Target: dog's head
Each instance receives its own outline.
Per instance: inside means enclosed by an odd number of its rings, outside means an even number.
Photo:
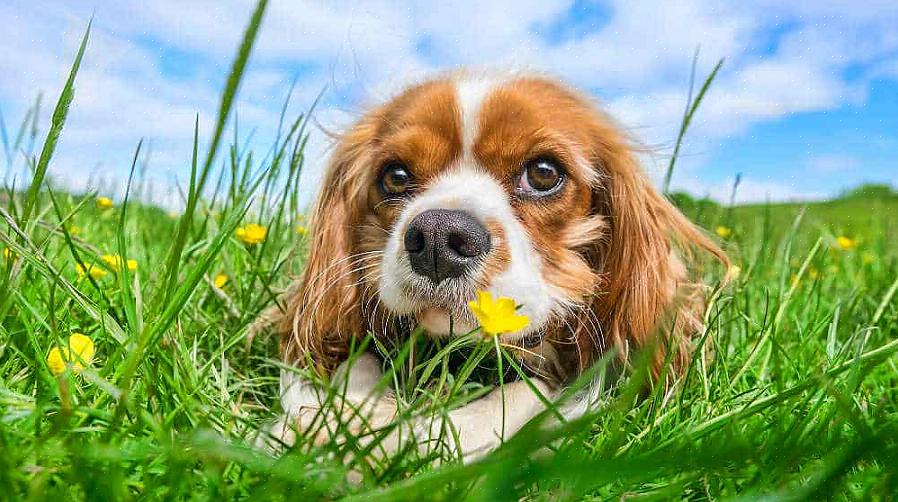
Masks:
[[[548,348],[550,344],[571,346],[579,369],[612,345],[623,352],[646,343],[669,313],[679,326],[698,323],[695,301],[682,295],[687,279],[683,260],[695,248],[705,249],[725,261],[723,253],[653,188],[635,161],[628,138],[587,98],[553,80],[541,76],[453,74],[411,87],[384,105],[370,111],[340,137],[312,215],[311,252],[303,278],[290,303],[289,321],[283,326],[285,356],[292,362],[310,359],[322,368],[331,368],[345,356],[350,337],[396,330],[401,318],[419,324],[435,337],[468,332],[478,324],[466,306],[479,289],[514,299],[531,322],[521,331],[501,335],[506,343]],[[678,335],[677,348],[685,348],[688,336]]]

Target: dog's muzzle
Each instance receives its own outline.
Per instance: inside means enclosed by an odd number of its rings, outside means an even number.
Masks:
[[[404,246],[409,258],[411,267],[416,274],[430,279],[435,285],[447,279],[459,277],[463,275],[479,262],[491,250],[491,237],[489,232],[476,218],[466,211],[458,210],[432,209],[421,212],[409,223],[404,236]]]

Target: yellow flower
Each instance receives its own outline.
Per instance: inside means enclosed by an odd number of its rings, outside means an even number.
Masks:
[[[105,210],[113,207],[113,202],[110,198],[101,196],[96,198],[96,205],[98,209]]]
[[[73,236],[78,235],[81,233],[81,228],[75,225],[73,225],[68,228],[68,233]]]
[[[731,229],[725,226],[718,226],[715,231],[719,237],[723,238],[724,239],[728,238],[732,233]]]
[[[94,264],[86,264],[83,266],[80,264],[76,264],[76,270],[79,277],[83,277],[89,274],[93,278],[96,280],[103,278],[107,273],[104,269]]]
[[[740,266],[736,265],[732,265],[728,270],[726,276],[726,281],[734,281],[738,279],[741,274],[742,270]]]
[[[220,273],[214,277],[213,283],[215,287],[220,289],[224,286],[225,286],[229,279],[227,275]]]
[[[295,231],[298,235],[303,236],[307,233],[307,229],[305,226],[301,225],[297,225],[295,229]]]
[[[79,333],[73,333],[68,340],[67,347],[61,349],[57,347],[52,348],[49,353],[47,359],[48,366],[50,370],[54,375],[58,375],[64,372],[68,364],[76,372],[82,370],[90,364],[95,352],[94,342],[86,335]]]
[[[14,261],[16,257],[15,253],[10,249],[8,248],[4,248],[3,251],[3,258],[9,261]]]
[[[120,272],[123,260],[120,255],[115,255],[105,254],[101,258],[112,270],[116,272]],[[125,261],[127,268],[130,272],[136,271],[138,267],[137,261],[133,259],[129,259]]]
[[[836,243],[839,248],[846,251],[854,250],[857,246],[856,240],[850,238],[845,236],[837,236]]]
[[[261,243],[265,241],[267,234],[267,227],[252,223],[236,229],[235,234],[237,238],[246,244],[253,245]]]
[[[485,334],[496,335],[518,331],[529,325],[529,318],[524,315],[517,315],[515,302],[512,298],[502,297],[494,300],[490,292],[484,291],[477,291],[477,301],[469,301],[469,307],[481,324],[481,329]]]
[[[816,280],[820,275],[818,270],[814,267],[810,267],[807,271],[807,277],[811,280]],[[792,273],[790,280],[792,285],[797,287],[801,283],[801,278],[796,273]]]

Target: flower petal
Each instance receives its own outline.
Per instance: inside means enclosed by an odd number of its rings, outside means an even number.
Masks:
[[[494,301],[491,293],[487,291],[482,290],[478,290],[477,295],[478,299],[477,300],[480,306],[485,312],[489,312],[493,310],[494,305]]]
[[[496,310],[497,314],[501,315],[506,316],[514,315],[516,310],[516,304],[514,300],[506,297],[502,297],[497,300],[496,305]]]
[[[94,343],[90,338],[83,334],[79,333],[73,333],[70,337],[68,343],[68,350],[65,354],[74,369],[79,370],[83,369],[90,364],[93,358],[95,351]]]
[[[529,316],[517,315],[510,319],[507,327],[508,327],[509,332],[516,332],[522,330],[530,324]]]
[[[47,357],[47,361],[48,367],[53,375],[59,375],[65,371],[65,362],[62,356],[61,350],[57,347],[53,347],[50,351]]]

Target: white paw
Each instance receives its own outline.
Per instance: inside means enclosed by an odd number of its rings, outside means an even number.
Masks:
[[[376,432],[390,424],[396,415],[395,402],[387,391],[379,386],[382,374],[379,361],[373,355],[363,354],[353,361],[345,363],[337,369],[326,386],[315,385],[296,372],[284,370],[281,376],[281,400],[285,413],[261,435],[257,443],[270,451],[280,451],[283,446],[293,446],[301,437],[303,443],[319,446],[331,443],[344,444],[352,439],[363,445],[367,444],[376,436]]]

